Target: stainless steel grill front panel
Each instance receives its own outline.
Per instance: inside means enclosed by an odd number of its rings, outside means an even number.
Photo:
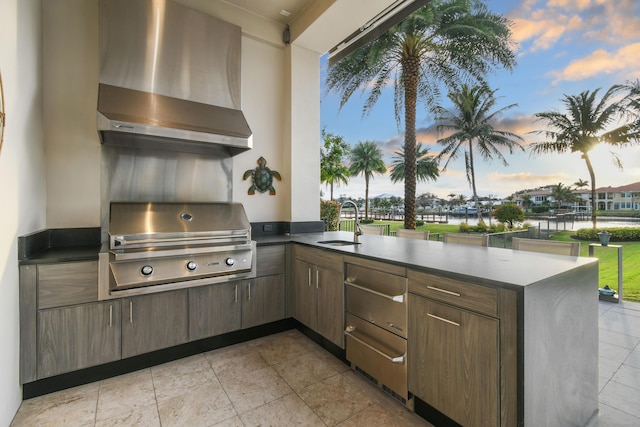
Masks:
[[[100,257],[100,264],[108,264],[100,268],[99,295],[101,299],[138,293],[146,293],[236,279],[248,278],[255,276],[255,260],[256,244],[251,239],[251,228],[243,207],[237,203],[198,203],[112,202],[110,208],[109,235],[109,248],[104,247]]]

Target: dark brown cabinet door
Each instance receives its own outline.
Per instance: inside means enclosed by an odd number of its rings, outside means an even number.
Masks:
[[[37,315],[38,327],[38,341],[37,374],[38,378],[43,378],[117,360],[121,358],[120,345],[120,301],[86,304],[68,307],[40,310]]]
[[[273,275],[242,281],[242,327],[247,328],[283,319],[285,316],[285,275]]]
[[[498,320],[444,304],[409,293],[408,302],[408,320],[409,328],[408,351],[408,376],[409,390],[426,402],[455,421],[466,426],[499,426],[499,324]]]
[[[126,298],[122,299],[122,357],[124,358],[184,343],[187,341],[188,333],[188,297],[186,288],[181,290],[145,295]]]
[[[189,340],[197,340],[241,329],[241,281],[223,283],[191,288],[189,290]]]

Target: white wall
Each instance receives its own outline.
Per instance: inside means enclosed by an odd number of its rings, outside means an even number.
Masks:
[[[43,1],[43,55],[44,119],[47,172],[47,227],[52,228],[100,226],[101,190],[100,183],[101,147],[96,129],[96,117],[98,70],[98,2],[83,0]]]
[[[18,286],[17,237],[45,227],[45,211],[46,207],[44,147],[42,128],[41,45],[41,0],[0,0],[0,65],[5,93],[7,124],[3,145],[0,152],[0,265],[0,335],[3,341],[3,349],[0,353],[0,426],[9,425],[21,401],[21,388],[19,382],[19,309]]]

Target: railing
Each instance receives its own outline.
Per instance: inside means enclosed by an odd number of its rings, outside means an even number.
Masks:
[[[525,238],[536,238],[538,233],[536,233],[536,228],[529,228],[531,229],[504,232],[492,233],[488,234],[489,241],[488,244],[489,247],[506,248],[512,248],[512,240],[514,237]]]

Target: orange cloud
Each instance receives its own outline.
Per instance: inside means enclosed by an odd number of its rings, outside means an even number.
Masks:
[[[529,172],[523,172],[510,174],[506,174],[499,172],[492,172],[486,175],[487,179],[496,182],[508,182],[512,183],[516,182],[520,185],[526,184],[525,187],[529,185],[544,185],[550,182],[559,182],[571,178],[565,173],[559,173],[543,175],[535,175]]]
[[[566,67],[562,70],[549,72],[549,75],[555,78],[554,83],[561,81],[577,81],[585,79],[601,74],[611,74],[618,71],[629,69],[639,70],[640,66],[640,43],[635,43],[622,47],[614,52],[609,52],[602,49],[598,49],[587,56],[573,61]]]

